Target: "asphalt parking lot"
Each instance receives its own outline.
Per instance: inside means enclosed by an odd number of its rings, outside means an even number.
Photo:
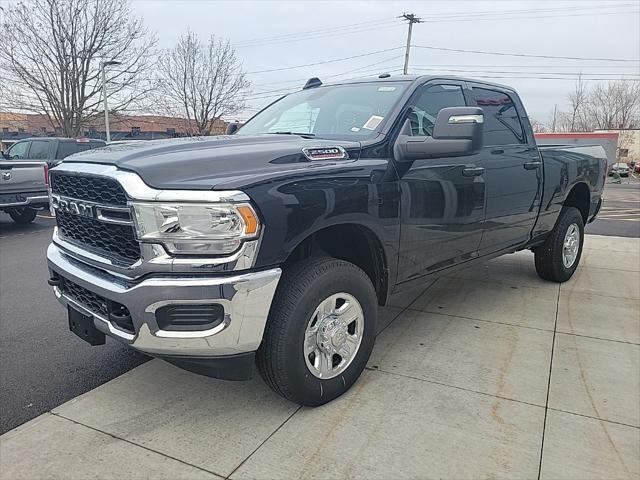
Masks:
[[[53,296],[47,281],[46,250],[55,220],[41,216],[32,224],[21,226],[13,224],[8,216],[0,212],[0,434],[5,432],[139,365],[149,358],[109,339],[102,348],[94,348],[74,337],[67,328],[66,312]]]
[[[588,227],[588,233],[601,226],[612,236],[588,235],[581,267],[572,280],[560,286],[537,279],[530,252],[506,256],[435,282],[406,309],[390,306],[384,311],[397,319],[381,334],[365,374],[345,397],[317,409],[300,408],[277,397],[258,378],[248,383],[222,382],[190,374],[155,359],[138,367],[145,359],[111,341],[101,348],[87,347],[65,330],[65,313],[47,289],[44,255],[52,220],[43,219],[23,230],[0,224],[1,355],[0,394],[2,426],[10,428],[35,418],[0,437],[0,478],[550,478],[638,478],[640,471],[640,270],[639,211],[628,203],[623,216],[604,217]],[[638,184],[628,192],[626,186],[607,186],[606,195],[622,202],[639,202]]]

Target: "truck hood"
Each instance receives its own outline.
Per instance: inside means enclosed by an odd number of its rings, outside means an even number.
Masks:
[[[66,157],[63,163],[94,163],[114,165],[120,169],[136,172],[149,186],[160,189],[238,189],[284,175],[296,175],[310,169],[335,167],[342,164],[349,164],[358,158],[360,151],[360,143],[352,142],[302,138],[296,135],[268,135],[244,136],[239,135],[210,137],[197,137],[116,144]],[[310,160],[303,154],[302,148],[327,147],[342,146],[350,157],[345,160]]]

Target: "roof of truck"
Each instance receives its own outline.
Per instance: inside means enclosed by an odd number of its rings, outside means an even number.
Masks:
[[[444,75],[392,75],[383,72],[377,76],[373,76],[334,81],[323,83],[322,86],[375,82],[395,82],[399,81],[418,82],[422,83],[423,82],[436,79],[442,79],[481,84],[496,87],[516,92],[514,88],[507,85],[490,82],[478,79],[442,74]],[[384,74],[384,78],[380,76]]]
[[[19,139],[19,141],[50,141],[69,142],[86,143],[95,142],[106,143],[105,141],[100,139],[80,137],[76,138],[64,137],[54,137],[46,136],[48,137],[40,136],[33,136]]]

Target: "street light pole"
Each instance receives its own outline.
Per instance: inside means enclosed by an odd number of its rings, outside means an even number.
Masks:
[[[113,65],[119,65],[121,62],[113,61],[108,61],[106,62],[101,62],[101,72],[103,88],[103,99],[104,105],[105,123],[106,141],[109,142],[111,141],[110,133],[109,116],[107,98],[106,78],[105,67]]]

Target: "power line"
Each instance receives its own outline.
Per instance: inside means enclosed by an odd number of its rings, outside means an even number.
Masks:
[[[541,18],[547,18],[570,17],[588,15],[613,15],[635,13],[626,11],[582,13],[575,13],[584,10],[618,9],[628,7],[637,7],[635,4],[626,3],[622,4],[576,7],[509,10],[497,10],[477,12],[453,12],[445,14],[439,14],[429,13],[425,23],[458,22],[458,21],[509,20]],[[237,42],[233,45],[238,49],[257,46],[262,46],[285,43],[295,40],[296,42],[314,39],[341,36],[370,31],[397,27],[394,20],[389,18],[382,18],[362,22],[299,32],[255,38]],[[530,14],[571,11],[570,15],[556,15],[534,16]],[[505,17],[505,15],[517,15],[520,14],[529,14],[525,16],[517,16]]]
[[[510,71],[479,70],[441,68],[439,69],[429,67],[427,68],[421,68],[421,66],[414,66],[412,69],[422,71],[436,71],[441,72],[446,71],[450,72],[471,73],[490,73],[505,74],[546,75],[581,76],[591,76],[595,75],[616,77],[617,76],[636,76],[640,77],[640,73],[626,73],[622,72],[614,73],[605,73],[599,72],[595,73],[573,72],[542,72],[530,71],[526,72]]]
[[[336,74],[326,76],[322,75],[321,79],[330,79],[347,74],[357,72],[373,66],[379,65],[383,65],[392,61],[400,60],[403,56],[394,56],[383,60],[352,69],[347,71]],[[308,80],[308,77],[294,79],[281,81],[262,83],[252,84],[252,87],[259,87],[272,85],[293,84],[299,84]],[[268,93],[265,91],[263,92],[256,92],[259,93]]]
[[[357,23],[353,23],[345,25],[329,27],[320,29],[295,32],[271,36],[268,36],[250,39],[238,42],[234,45],[237,47],[252,43],[261,43],[273,40],[292,39],[290,38],[298,39],[301,35],[316,34],[327,32],[333,32],[345,29],[351,29],[355,27],[384,23],[395,22],[394,20],[386,16],[384,19],[378,19],[365,21]]]
[[[544,19],[553,19],[566,17],[575,18],[573,17],[596,16],[630,14],[639,13],[640,11],[636,10],[632,11],[599,12],[587,13],[574,13],[562,15],[558,14],[550,15],[542,15],[534,16],[530,15],[522,16],[499,16],[487,18],[482,18],[464,17],[464,18],[427,21],[424,23],[437,23],[460,22],[468,22],[491,21],[521,20]]]
[[[234,45],[235,48],[240,49],[254,47],[258,47],[302,41],[333,37],[337,37],[372,31],[376,31],[394,28],[398,28],[400,25],[393,21],[382,24],[368,26],[364,26],[334,31],[312,34],[307,34],[269,41],[259,42],[248,44]]]
[[[426,64],[424,65],[415,65],[421,67],[456,67],[463,68],[461,67],[478,68],[560,68],[564,69],[569,68],[604,68],[608,69],[615,68],[633,68],[633,66],[625,65],[551,65],[538,65],[534,64],[520,65],[511,65],[507,64],[495,65],[489,65],[483,64],[479,65],[459,64]]]
[[[301,90],[299,86],[291,86],[289,87],[285,87],[272,90],[268,90],[260,92],[256,92],[255,91],[256,95],[251,95],[245,98],[247,100],[255,100],[265,98],[271,98],[280,96],[289,93]],[[326,79],[335,77],[345,75],[349,73],[353,73],[353,71],[348,71],[342,73],[333,75],[325,77]],[[400,73],[402,70],[402,68],[395,68],[388,71],[384,73]],[[380,70],[371,70],[367,71],[361,72],[363,75],[369,73],[380,73]],[[345,81],[353,79],[351,78],[347,78],[343,79],[339,79],[339,81]],[[359,76],[357,76],[352,78],[363,78]]]
[[[280,68],[249,72],[246,72],[246,74],[252,74],[265,73],[288,70],[299,68],[343,61],[358,58],[369,56],[377,54],[382,53],[393,51],[404,48],[403,46],[375,51],[362,54],[345,57],[310,63]]]
[[[541,13],[569,11],[574,12],[582,10],[598,10],[604,8],[606,9],[613,8],[636,7],[638,5],[634,3],[626,3],[622,4],[597,5],[591,6],[577,6],[548,8],[536,9],[495,10],[457,12],[453,12],[438,14],[429,13],[428,15],[424,14],[430,18],[435,18],[437,19],[455,17],[472,17],[510,14]]]
[[[624,59],[602,58],[575,57],[567,56],[540,55],[534,54],[509,53],[503,52],[495,52],[475,50],[458,49],[441,47],[418,45],[413,45],[413,47],[418,48],[443,51],[478,54],[488,55],[507,56],[535,58],[558,59],[593,61],[626,62],[639,62],[639,59]]]

